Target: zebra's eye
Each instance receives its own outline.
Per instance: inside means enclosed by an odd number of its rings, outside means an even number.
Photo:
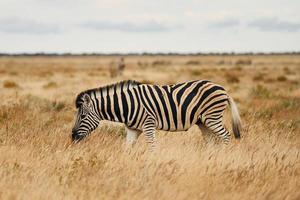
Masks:
[[[81,114],[81,119],[85,118],[87,115],[85,114]]]

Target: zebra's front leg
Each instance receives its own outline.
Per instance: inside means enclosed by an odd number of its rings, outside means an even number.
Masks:
[[[127,146],[130,146],[134,144],[138,138],[141,133],[141,131],[139,130],[132,129],[126,126],[125,125],[126,137],[126,142]]]
[[[156,121],[153,117],[149,116],[150,117],[147,117],[143,125],[143,132],[145,136],[146,141],[148,144],[151,150],[154,150],[155,146],[155,135],[156,125]]]

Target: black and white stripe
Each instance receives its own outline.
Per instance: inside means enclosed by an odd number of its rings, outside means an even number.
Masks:
[[[154,146],[155,136],[155,130],[176,131],[187,130],[196,123],[202,131],[212,133],[222,138],[228,143],[230,135],[222,123],[223,114],[225,109],[229,105],[231,109],[234,134],[236,138],[239,138],[240,120],[237,108],[233,100],[222,87],[207,80],[198,80],[178,84],[161,86],[148,84],[143,84],[133,81],[125,81],[115,84],[95,89],[85,91],[79,94],[76,100],[76,107],[79,109],[76,123],[73,131],[73,135],[81,134],[85,136],[95,129],[100,120],[106,120],[125,123],[128,134],[134,133],[136,136],[143,132],[148,142]],[[86,132],[78,132],[81,126],[85,127]],[[87,116],[80,117],[86,110]]]

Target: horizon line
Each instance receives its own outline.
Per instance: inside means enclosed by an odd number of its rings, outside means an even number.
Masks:
[[[283,51],[275,52],[271,51],[267,52],[261,52],[257,51],[257,52],[252,51],[238,52],[233,51],[229,52],[223,51],[225,52],[185,52],[187,53],[179,52],[148,52],[144,51],[146,52],[126,52],[128,53],[114,52],[107,53],[101,52],[85,52],[77,53],[65,52],[61,53],[57,52],[28,52],[16,53],[0,52],[0,57],[7,56],[191,56],[212,55],[299,55],[300,51]]]

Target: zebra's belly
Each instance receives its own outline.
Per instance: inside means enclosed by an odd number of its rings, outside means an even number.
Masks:
[[[168,130],[164,129],[158,129],[156,130],[161,130],[171,132],[177,132],[182,131],[186,131],[191,127],[184,129],[172,129]]]
[[[185,131],[187,131],[190,127],[194,125],[195,124],[191,124],[191,125],[184,127],[186,128],[176,127],[167,128],[161,127],[156,127],[156,130],[160,130],[172,132]],[[130,128],[138,130],[143,131],[143,126],[135,127],[136,126],[131,126],[124,124]]]
[[[180,126],[176,127],[175,126],[173,127],[167,128],[161,127],[163,128],[157,127],[157,130],[160,130],[172,132],[185,131],[187,131],[190,127],[194,125],[195,124],[191,124],[189,125],[188,125],[183,128],[184,127],[178,127]]]

